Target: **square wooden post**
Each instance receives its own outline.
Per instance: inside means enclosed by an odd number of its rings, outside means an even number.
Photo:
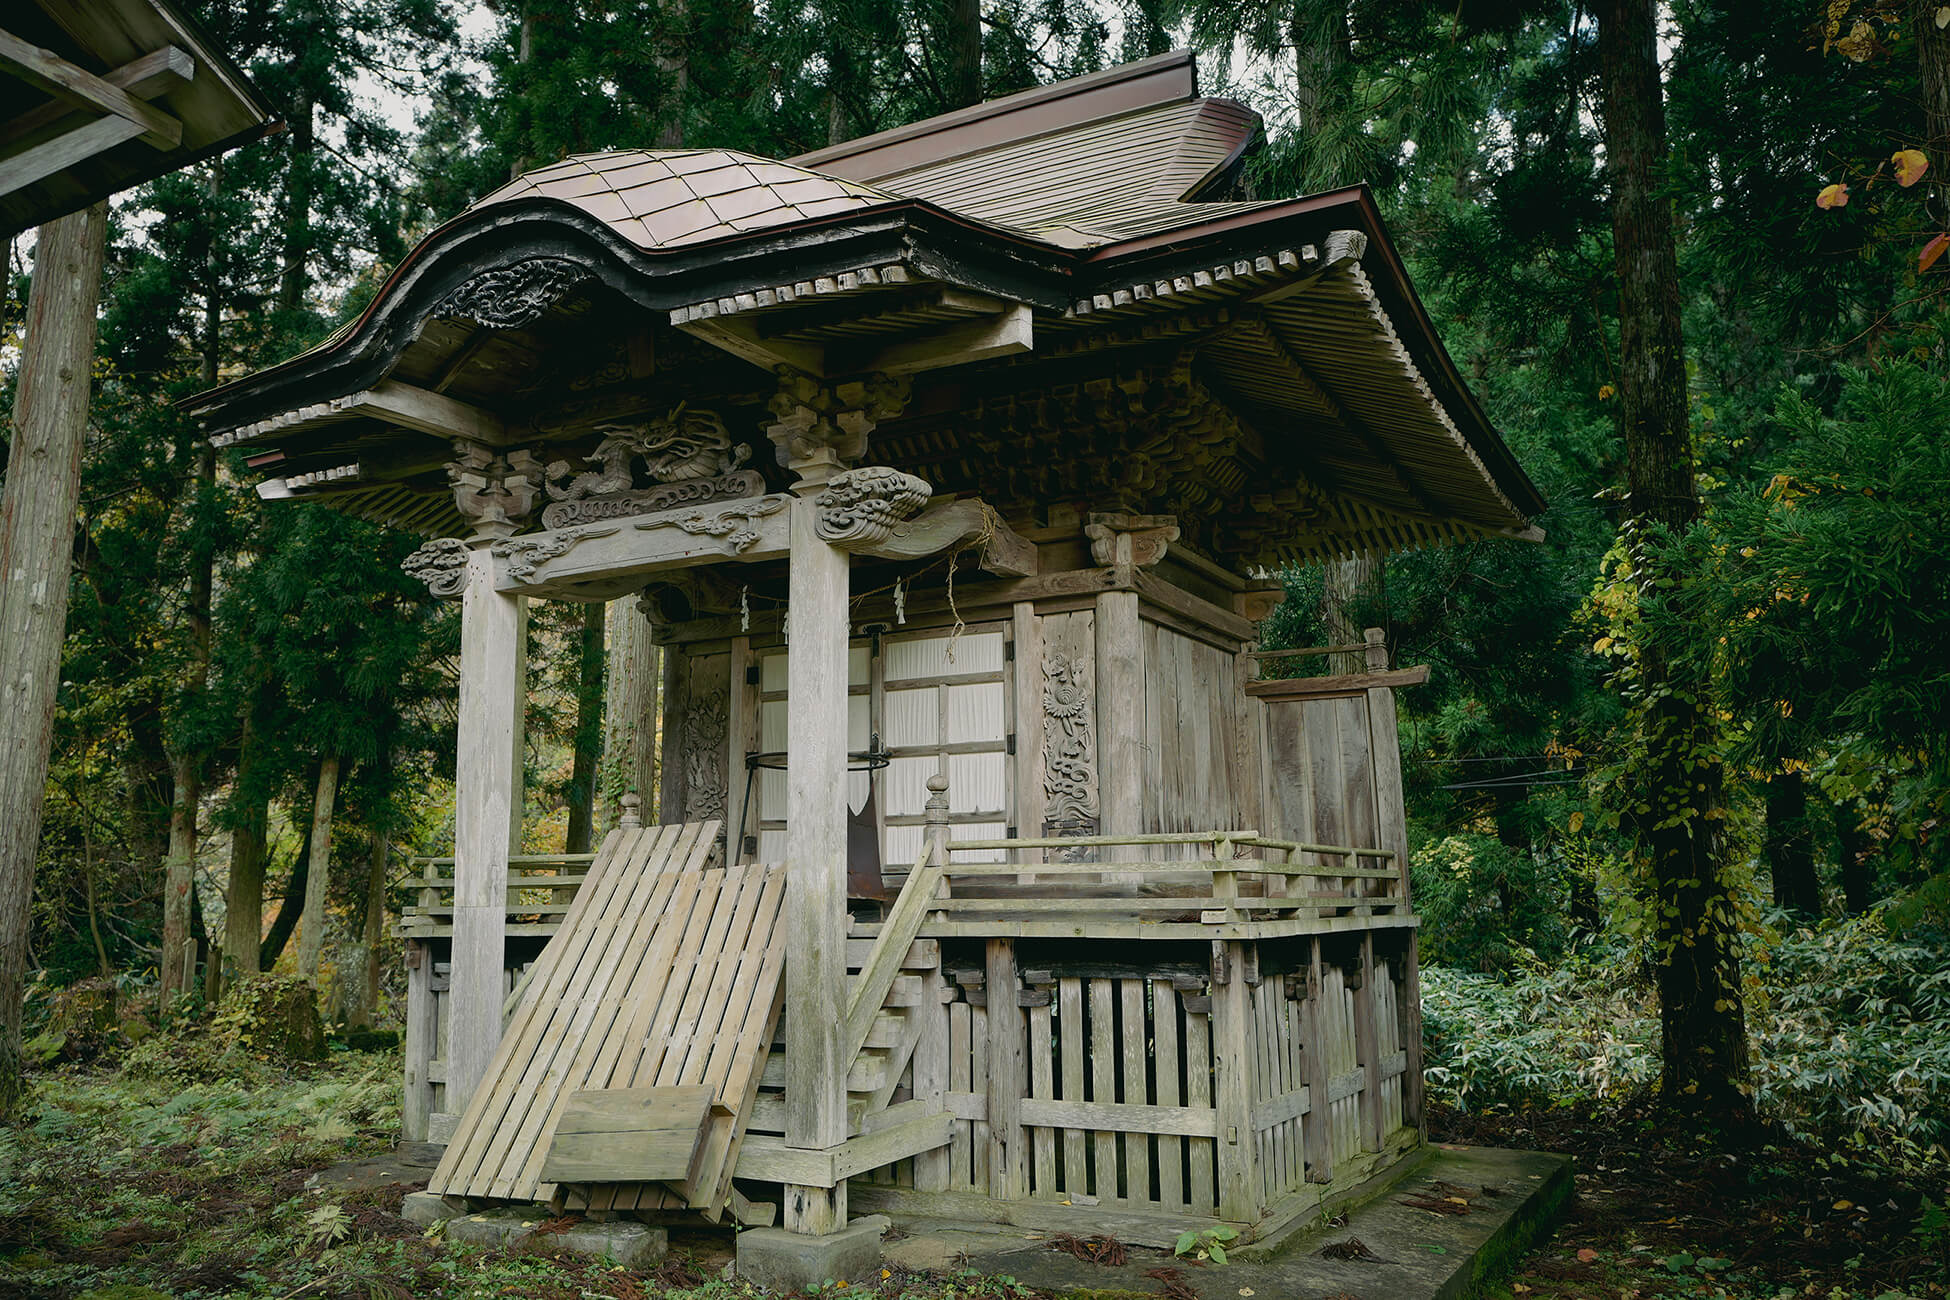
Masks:
[[[1024,1021],[1013,939],[992,939],[987,942],[985,984],[989,1038],[986,1115],[988,1122],[990,1194],[998,1200],[1021,1200],[1028,1196],[1025,1131],[1021,1122],[1021,1102],[1027,1086]]]
[[[786,1140],[794,1148],[827,1149],[846,1142],[848,1135],[845,1082],[850,1062],[841,1059],[846,989],[847,656],[849,624],[849,556],[817,535],[815,502],[804,494],[792,502],[789,592],[787,782]],[[785,1227],[807,1233],[831,1233],[846,1224],[845,1185],[835,1189],[787,1188]],[[801,492],[817,491],[817,484],[801,484]]]
[[[407,972],[405,1027],[403,1046],[405,1076],[402,1115],[402,1136],[405,1141],[422,1142],[427,1140],[432,1104],[432,1085],[430,1070],[435,1054],[435,999],[432,987],[433,959],[428,944],[410,938],[405,944],[405,964]]]
[[[1363,1151],[1376,1152],[1382,1149],[1381,1086],[1377,1008],[1374,985],[1375,975],[1372,932],[1362,933],[1353,1002],[1357,1063],[1364,1072],[1364,1082],[1358,1106],[1360,1147]]]
[[[1238,941],[1214,941],[1211,1012],[1212,1052],[1218,1081],[1214,1098],[1216,1114],[1219,1217],[1241,1223],[1257,1220],[1261,1212],[1256,1135],[1252,1115],[1254,1093],[1251,991],[1245,979],[1246,945]]]
[[[470,542],[463,599],[456,772],[455,895],[446,1082],[448,1112],[459,1114],[486,1073],[503,1028],[505,922],[511,832],[519,827],[519,769],[517,757],[524,701],[521,673],[524,611],[519,598],[496,591],[490,535]]]

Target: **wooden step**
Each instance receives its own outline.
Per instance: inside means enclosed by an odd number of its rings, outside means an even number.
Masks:
[[[901,970],[918,971],[937,969],[940,964],[939,940],[918,938],[910,947],[901,965]],[[860,928],[856,926],[853,935],[846,940],[848,974],[857,974],[867,960],[875,941],[872,936],[860,937]]]
[[[913,1012],[903,1008],[888,1008],[882,1010],[873,1022],[864,1045],[868,1049],[885,1049],[897,1047],[905,1038],[910,1017]]]
[[[886,1080],[890,1064],[886,1051],[877,1050],[865,1050],[856,1058],[848,1072],[846,1084],[848,1093],[865,1093],[870,1095],[878,1092]]]

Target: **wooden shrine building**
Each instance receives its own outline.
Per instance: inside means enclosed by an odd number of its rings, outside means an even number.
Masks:
[[[1362,187],[1278,202],[1243,199],[1242,165],[1260,126],[1239,104],[1202,97],[1182,52],[1039,89],[780,163],[714,148],[579,155],[520,177],[429,236],[395,271],[362,317],[322,347],[196,399],[217,444],[238,449],[267,497],[313,500],[427,536],[408,567],[463,608],[455,860],[408,922],[418,993],[409,1111],[450,1145],[432,1190],[462,1197],[761,1219],[779,1201],[788,1232],[832,1234],[863,1207],[1075,1226],[1078,1204],[1127,1240],[1162,1242],[1205,1221],[1267,1231],[1420,1141],[1419,1016],[1392,688],[1420,677],[1366,646],[1367,671],[1293,681],[1256,680],[1256,624],[1279,598],[1277,566],[1479,537],[1525,537],[1542,503],[1448,360]],[[614,830],[586,871],[553,875],[509,854],[518,790],[523,602],[614,600],[635,594],[667,655],[660,806]]]

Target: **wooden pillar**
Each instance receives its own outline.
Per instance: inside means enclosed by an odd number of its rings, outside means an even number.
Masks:
[[[1404,912],[1410,909],[1412,898],[1396,702],[1393,688],[1377,687],[1367,690],[1370,737],[1380,847],[1393,851],[1397,878],[1388,884],[1399,895]],[[1420,1130],[1424,1125],[1423,1053],[1419,971],[1419,932],[1412,927],[1396,932],[1402,935],[1397,993],[1397,1014],[1405,1063],[1402,1085],[1403,1125]],[[1367,669],[1372,672],[1385,671],[1388,665],[1384,630],[1373,627],[1365,631]]]
[[[1356,986],[1353,991],[1353,1005],[1357,1063],[1364,1072],[1364,1081],[1358,1107],[1360,1145],[1363,1151],[1377,1152],[1382,1148],[1381,1085],[1379,1050],[1379,1031],[1374,983],[1373,932],[1362,933]]]
[[[456,772],[455,897],[446,1081],[448,1111],[457,1114],[485,1075],[501,1034],[503,1020],[505,919],[511,830],[519,828],[519,744],[525,693],[521,676],[524,611],[519,599],[496,591],[489,536],[470,542],[463,599]]]
[[[991,1196],[1006,1201],[1026,1199],[1028,1188],[1025,1132],[1021,1120],[1021,1102],[1026,1089],[1025,1033],[1013,939],[991,939],[987,942],[985,983],[988,1037],[988,1073],[986,1111],[988,1126],[988,1162]],[[1143,1199],[1143,1194],[1134,1190],[1133,1199]]]
[[[1238,1222],[1253,1222],[1260,1217],[1257,1137],[1252,1120],[1254,1046],[1252,1039],[1251,990],[1244,977],[1245,944],[1237,941],[1214,941],[1211,1016],[1217,1086],[1214,1101],[1216,1111],[1219,1217]]]
[[[1138,598],[1136,591],[1112,591],[1097,595],[1095,625],[1101,827],[1104,835],[1137,835],[1143,833],[1143,761],[1145,689]],[[1106,860],[1128,859],[1135,850],[1115,848],[1106,852]]]
[[[1307,994],[1303,1019],[1303,1062],[1309,1093],[1309,1107],[1304,1126],[1304,1155],[1306,1166],[1306,1182],[1330,1183],[1333,1179],[1331,1106],[1329,1100],[1329,1073],[1325,1050],[1326,1022],[1330,1009],[1325,1006],[1322,990],[1320,941],[1317,935],[1308,940]]]
[[[845,1080],[850,1063],[842,1058],[846,964],[847,679],[849,556],[817,535],[815,504],[808,493],[792,501],[789,595],[787,774],[786,1142],[790,1147],[820,1149],[838,1146],[848,1138]],[[845,1224],[845,1185],[832,1189],[787,1187],[786,1228],[813,1234],[832,1232]]]
[[[402,1136],[405,1141],[427,1141],[432,1104],[432,1083],[429,1072],[435,1053],[435,1001],[432,987],[433,959],[429,946],[420,940],[408,940],[404,946],[407,981],[403,1050],[405,1079],[402,1113]]]

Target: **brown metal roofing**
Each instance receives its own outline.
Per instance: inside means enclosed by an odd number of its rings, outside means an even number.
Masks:
[[[568,202],[604,222],[639,249],[681,246],[900,201],[898,197],[865,184],[822,175],[794,165],[728,150],[691,149],[667,151],[631,150],[575,155],[555,164],[526,173],[474,204],[469,211],[523,199],[546,198]]]
[[[801,155],[788,161],[835,176],[868,181],[1002,145],[1057,132],[1135,110],[1192,99],[1198,95],[1196,65],[1191,51],[1181,49],[1077,78],[1035,88]]]
[[[1235,161],[1258,132],[1258,117],[1242,106],[1227,100],[1208,99],[1164,104],[1084,124],[1055,135],[1040,136],[874,178],[884,189],[931,202],[957,213],[1031,233],[1069,247],[1091,247],[1142,234],[1199,223],[1260,204],[1189,204],[1182,198]]]

